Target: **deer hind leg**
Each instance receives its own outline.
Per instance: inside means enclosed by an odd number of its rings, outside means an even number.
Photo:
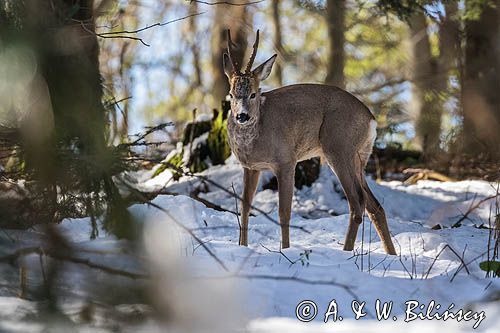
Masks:
[[[365,195],[358,175],[357,177],[354,157],[348,157],[348,154],[335,154],[325,152],[325,157],[328,163],[339,179],[347,199],[349,206],[349,213],[350,213],[348,230],[345,237],[344,250],[347,251],[352,251],[355,243],[359,226],[363,220],[363,214],[365,207]],[[340,158],[335,158],[335,156],[343,156]]]
[[[386,217],[385,212],[383,208],[370,189],[368,185],[364,176],[362,174],[362,184],[364,192],[365,192],[367,205],[366,206],[366,210],[370,219],[374,225],[377,232],[381,240],[385,250],[387,254],[393,255],[397,254],[395,250],[389,230]]]
[[[366,200],[366,211],[376,230],[387,254],[396,255],[396,253],[389,230],[384,209],[371,190],[368,185],[363,171],[367,163],[372,150],[373,144],[373,140],[369,140],[365,143],[365,147],[358,154],[358,158],[355,163],[359,163],[360,169],[359,175],[365,196]]]
[[[248,226],[249,216],[251,204],[257,188],[260,172],[261,171],[255,170],[251,170],[244,167],[244,186],[242,199],[243,199],[242,203],[241,222],[240,230],[239,245],[248,246]]]
[[[289,230],[291,213],[291,209],[293,196],[294,184],[295,164],[290,164],[288,165],[280,166],[276,173],[278,181],[279,201],[279,217],[281,229],[282,240],[281,247],[284,249],[290,247]]]

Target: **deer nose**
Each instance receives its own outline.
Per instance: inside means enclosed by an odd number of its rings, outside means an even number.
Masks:
[[[250,119],[250,118],[247,113],[239,113],[236,115],[236,119],[240,124],[244,123]]]

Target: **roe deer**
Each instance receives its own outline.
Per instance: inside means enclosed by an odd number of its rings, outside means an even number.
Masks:
[[[299,84],[282,87],[268,92],[261,92],[258,85],[269,76],[277,54],[273,56],[252,71],[252,66],[257,52],[259,40],[258,30],[252,54],[244,72],[234,60],[232,53],[233,43],[228,29],[228,53],[223,55],[223,65],[230,84],[231,114],[228,118],[228,138],[231,149],[244,168],[244,183],[241,225],[239,245],[248,246],[248,224],[250,207],[256,190],[261,170],[270,169],[278,178],[279,202],[279,216],[282,239],[281,248],[289,248],[289,225],[294,185],[294,173],[297,162],[318,156],[323,157],[338,177],[348,200],[350,215],[349,224],[345,240],[344,250],[353,250],[359,226],[362,222],[363,214],[365,209],[373,223],[387,253],[395,256],[396,253],[388,227],[384,210],[369,188],[364,175],[364,169],[371,153],[376,136],[376,121],[369,109],[353,95],[337,87],[318,84]]]

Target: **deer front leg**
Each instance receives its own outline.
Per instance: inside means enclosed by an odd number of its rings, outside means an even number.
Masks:
[[[278,185],[279,195],[279,217],[281,229],[282,238],[282,242],[281,247],[284,249],[289,248],[290,244],[289,235],[289,229],[294,185],[295,164],[291,164],[289,165],[281,166],[277,172]]]
[[[248,223],[251,204],[257,187],[260,173],[260,171],[256,170],[251,170],[244,167],[244,186],[242,200],[241,224],[240,229],[239,245],[244,246],[248,246]]]

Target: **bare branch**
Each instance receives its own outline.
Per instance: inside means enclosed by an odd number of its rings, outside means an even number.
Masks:
[[[107,35],[107,33],[97,33],[91,30],[86,27],[84,21],[78,20],[76,20],[72,19],[76,22],[79,22],[83,30],[97,37],[105,39],[110,39],[114,38],[127,39],[138,41],[142,43],[144,45],[149,47],[150,45],[145,42],[144,41],[144,40],[138,37],[129,36],[115,35]]]
[[[332,280],[329,281],[325,280],[312,280],[304,278],[293,276],[277,276],[261,274],[236,274],[232,275],[215,277],[210,277],[204,276],[203,279],[220,279],[235,278],[254,279],[267,280],[284,281],[288,281],[306,284],[313,285],[333,286],[338,287],[344,290],[355,299],[361,299],[352,291],[352,287],[348,285],[336,282]]]
[[[236,212],[236,216],[240,232],[241,234],[241,223],[240,221],[238,211],[239,213],[238,202],[238,201],[236,197],[237,196],[236,193],[233,182],[232,184],[231,184],[234,195]]]
[[[489,196],[481,200],[476,203],[472,202],[469,208],[462,216],[459,220],[452,225],[452,229],[453,228],[459,227],[464,220],[468,219],[468,216],[475,210],[481,206],[484,202],[500,197],[500,192],[496,194],[491,196]]]
[[[85,31],[100,38],[107,39],[117,38],[134,40],[140,42],[144,45],[149,47],[150,45],[141,38],[140,37],[128,36],[130,34],[136,34],[155,27],[160,27],[186,19],[191,17],[201,15],[205,13],[203,12],[197,13],[192,14],[179,18],[165,22],[160,22],[150,25],[148,25],[142,28],[134,30],[128,30],[104,32],[95,32],[87,28],[84,21],[78,20],[73,19],[73,21],[80,23],[80,24]]]
[[[232,197],[234,197],[242,202],[243,200],[240,196],[232,192],[221,185],[205,176],[193,173],[194,172],[184,170],[181,168],[176,166],[171,163],[158,159],[139,158],[135,159],[149,162],[158,163],[164,165],[168,168],[173,170],[178,173],[184,176],[196,178],[204,181],[214,186],[223,191]],[[275,219],[270,216],[269,213],[253,205],[250,205],[250,208],[257,212],[261,214],[275,225],[280,226],[280,223]],[[299,230],[308,234],[312,233],[306,228],[302,226],[290,225],[290,228]],[[136,189],[133,190],[137,191]]]
[[[280,249],[279,251],[273,250],[265,246],[261,243],[260,245],[265,249],[271,253],[275,253],[279,254],[285,258],[290,264],[290,266],[294,264],[300,260],[300,258],[294,261],[293,261],[285,255],[281,248]]]
[[[99,33],[99,35],[107,35],[128,34],[134,34],[139,33],[152,28],[155,27],[160,27],[174,23],[185,19],[204,14],[206,12],[199,12],[201,13],[196,13],[187,15],[183,17],[164,22],[163,23],[159,22],[151,25],[148,25],[142,28],[134,30],[130,30],[130,31],[126,30],[113,32],[109,32]]]
[[[125,182],[121,182],[126,186],[147,204],[161,211],[167,215],[175,224],[185,231],[199,243],[203,248],[225,271],[229,271],[225,265],[199,237],[195,235],[195,233],[189,228],[179,221],[166,209],[152,202],[142,193],[131,186]]]
[[[356,90],[353,91],[354,94],[361,94],[359,95],[367,94],[375,92],[377,92],[381,89],[386,87],[398,85],[406,82],[410,80],[406,78],[395,78],[397,79],[388,80],[382,83],[375,85],[371,87],[363,88]]]
[[[459,266],[455,275],[458,273],[462,266],[465,268],[466,272],[470,275],[470,271],[468,269],[467,265],[469,265],[464,262],[463,256],[462,258],[449,244],[446,244],[439,252],[433,260],[433,261],[430,266],[425,275],[423,278],[427,279],[435,263],[443,252],[448,248],[460,261],[461,262],[461,266]]]
[[[238,222],[239,220],[239,214],[238,212],[223,208],[223,207],[208,200],[200,197],[194,194],[195,193],[190,193],[189,196],[191,198],[202,203],[209,208],[222,212],[227,212],[237,216]],[[168,195],[175,196],[182,195],[179,193],[171,192],[169,191],[162,190],[156,194],[161,195]]]
[[[197,0],[186,0],[189,1],[191,3],[197,3],[207,5],[225,5],[240,6],[244,6],[256,4],[266,1],[264,0],[260,0],[242,3],[234,3],[230,1],[218,1],[212,2]]]
[[[69,256],[64,254],[60,251],[54,251],[40,247],[31,247],[27,248],[21,248],[10,254],[0,257],[0,262],[12,263],[21,257],[32,254],[37,254],[41,256],[45,255],[53,258],[59,260],[71,262],[76,264],[80,264],[94,269],[98,269],[110,274],[125,276],[131,278],[136,279],[143,278],[148,278],[148,275],[139,273],[135,273],[118,269],[95,263],[85,258],[81,258]]]

